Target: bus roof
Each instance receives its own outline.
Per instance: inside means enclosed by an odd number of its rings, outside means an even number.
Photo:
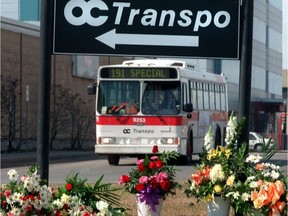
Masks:
[[[123,62],[123,65],[132,66],[172,66],[184,68],[190,68],[194,69],[195,67],[194,65],[186,63],[185,61],[173,60],[154,59],[144,59],[142,60],[128,60]]]

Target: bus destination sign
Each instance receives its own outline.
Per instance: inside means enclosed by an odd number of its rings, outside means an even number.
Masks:
[[[53,43],[53,54],[75,54],[131,56],[188,57],[234,59],[239,59],[240,11],[240,0],[223,0],[219,1],[213,0],[126,0],[55,0],[54,10]]]
[[[142,68],[136,67],[138,68],[128,67],[109,67],[105,68],[100,69],[100,77],[102,78],[115,79],[176,79],[178,78],[177,71],[175,68]]]

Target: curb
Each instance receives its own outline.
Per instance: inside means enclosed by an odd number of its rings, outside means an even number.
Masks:
[[[24,166],[30,166],[37,163],[37,152],[23,152],[19,153],[1,153],[1,168],[15,167]],[[92,160],[96,160],[98,156],[91,150],[87,151],[53,151],[49,152],[49,163],[53,163],[66,162],[80,160],[78,161]]]

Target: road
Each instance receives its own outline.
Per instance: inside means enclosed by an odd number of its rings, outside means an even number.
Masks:
[[[136,158],[121,158],[118,166],[110,166],[107,161],[106,157],[100,156],[102,157],[96,156],[93,151],[84,153],[78,152],[65,152],[65,157],[62,153],[50,154],[49,167],[49,184],[61,184],[70,173],[79,173],[80,178],[87,178],[89,183],[95,182],[100,176],[104,175],[103,182],[110,183],[117,183],[119,177],[123,174],[127,174],[131,169],[135,167]],[[16,152],[12,158],[12,154],[9,162],[9,156],[3,154],[1,156],[1,183],[8,183],[8,178],[7,173],[11,168],[16,169],[19,175],[24,175],[30,165],[31,165],[35,162],[31,156],[26,158],[18,156]],[[198,161],[196,158],[191,165],[185,165],[177,166],[177,179],[180,181],[186,181],[194,171],[194,167]],[[287,151],[283,151],[275,154],[271,160],[271,162],[279,164],[282,171],[287,174]]]

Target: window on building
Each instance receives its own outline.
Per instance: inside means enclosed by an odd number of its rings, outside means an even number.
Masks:
[[[39,21],[40,19],[40,0],[20,0],[20,20],[23,21]]]
[[[72,72],[73,76],[82,77],[95,80],[97,76],[97,71],[99,67],[99,57],[97,56],[84,56],[76,55],[78,56],[73,56],[73,70]]]

